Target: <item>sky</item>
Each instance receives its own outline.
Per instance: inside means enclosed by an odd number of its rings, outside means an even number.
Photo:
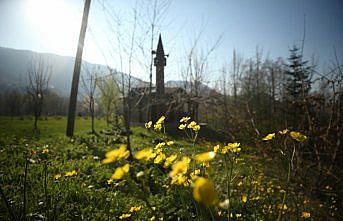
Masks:
[[[230,62],[233,50],[245,58],[252,58],[256,53],[257,48],[262,51],[264,57],[275,59],[279,57],[288,58],[289,50],[294,44],[301,45],[304,27],[304,16],[306,25],[304,55],[309,61],[314,56],[318,62],[318,67],[324,70],[334,58],[334,48],[336,49],[339,59],[343,61],[343,1],[337,0],[189,0],[170,0],[166,11],[161,15],[163,19],[157,24],[154,36],[154,47],[156,47],[158,35],[161,32],[165,52],[169,55],[165,72],[165,80],[171,80],[180,79],[182,69],[187,61],[187,55],[197,35],[201,32],[201,37],[197,46],[197,52],[205,52],[214,45],[217,39],[221,38],[221,42],[209,58],[209,81],[216,79],[222,66]],[[105,64],[148,81],[148,67],[150,59],[149,18],[152,7],[148,0],[92,0],[84,49],[83,59],[94,63]],[[75,56],[84,3],[82,0],[0,0],[0,46],[18,49],[23,49],[69,56]],[[129,65],[131,39],[135,42],[132,51],[133,62]],[[166,0],[160,0],[158,5],[165,5]],[[134,20],[134,8],[138,19]]]

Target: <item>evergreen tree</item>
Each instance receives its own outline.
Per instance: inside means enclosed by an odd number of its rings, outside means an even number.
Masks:
[[[285,111],[289,114],[288,123],[298,128],[304,126],[305,122],[304,113],[304,109],[307,105],[307,99],[309,92],[311,88],[311,76],[310,72],[311,68],[308,64],[308,61],[303,61],[302,54],[297,46],[293,46],[290,50],[290,56],[288,59],[289,63],[287,66],[286,76],[285,89],[285,97],[286,105],[287,109]]]
[[[310,71],[311,67],[307,65],[308,61],[303,61],[303,58],[297,46],[293,46],[290,50],[290,56],[288,59],[289,63],[288,67],[288,71],[286,71],[287,76],[286,85],[285,87],[287,96],[287,100],[292,102],[294,104],[304,101],[302,100],[307,97],[309,92],[311,88],[311,78]]]

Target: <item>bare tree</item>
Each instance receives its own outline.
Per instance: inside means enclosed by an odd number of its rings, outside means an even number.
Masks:
[[[189,114],[193,116],[195,120],[199,121],[198,120],[199,116],[199,104],[203,101],[204,97],[202,97],[201,92],[201,86],[204,84],[206,75],[208,76],[210,72],[208,64],[210,57],[220,44],[223,36],[219,36],[216,40],[213,45],[206,49],[199,48],[199,42],[204,30],[203,28],[197,35],[190,48],[187,53],[187,60],[186,67],[182,73],[182,77],[184,81],[184,89],[189,93],[188,100],[188,110]]]
[[[34,130],[36,131],[38,128],[38,120],[41,115],[43,106],[44,98],[48,89],[50,79],[52,71],[52,66],[41,56],[32,59],[31,65],[27,72],[27,77],[28,81],[27,92],[30,95],[32,103],[31,103],[34,116]]]
[[[94,133],[95,133],[94,123],[95,113],[95,94],[97,82],[97,74],[95,69],[93,68],[92,72],[91,70],[90,72],[88,68],[84,68],[86,69],[86,76],[81,75],[81,86],[84,90],[85,94],[84,97],[85,97],[84,101],[90,114],[91,118],[91,132]]]

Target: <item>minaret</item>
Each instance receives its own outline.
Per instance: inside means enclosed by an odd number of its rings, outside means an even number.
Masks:
[[[156,66],[156,96],[159,97],[163,97],[164,93],[165,93],[164,76],[164,66],[166,66],[166,58],[164,58],[168,55],[165,55],[161,38],[161,34],[160,33],[156,52],[155,50],[154,52],[153,50],[153,54],[156,54],[154,60],[154,66]]]

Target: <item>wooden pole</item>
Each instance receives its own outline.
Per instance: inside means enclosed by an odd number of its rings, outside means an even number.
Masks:
[[[66,135],[70,137],[73,136],[75,119],[76,109],[77,100],[78,86],[79,82],[82,57],[84,42],[86,32],[88,17],[91,0],[86,0],[85,2],[83,14],[81,27],[78,44],[77,50],[74,67],[73,77],[71,90],[69,104],[68,117]]]

